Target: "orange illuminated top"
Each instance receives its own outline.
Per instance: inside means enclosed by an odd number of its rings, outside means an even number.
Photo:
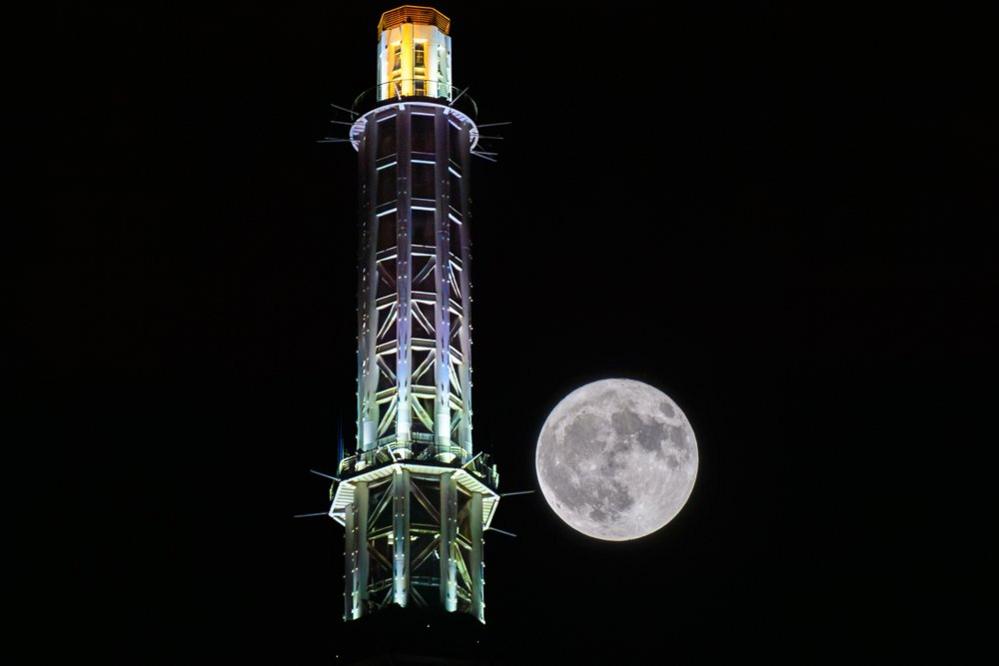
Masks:
[[[409,5],[404,5],[383,13],[378,25],[378,34],[406,23],[410,23],[434,26],[446,35],[449,34],[450,19],[434,8]]]

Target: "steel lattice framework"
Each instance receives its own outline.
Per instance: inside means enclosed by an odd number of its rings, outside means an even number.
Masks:
[[[345,619],[355,619],[388,604],[444,607],[447,611],[468,612],[484,622],[483,536],[498,505],[498,473],[483,453],[474,454],[472,443],[472,358],[469,231],[469,164],[479,133],[471,117],[452,106],[450,86],[408,84],[400,77],[380,84],[374,108],[354,120],[349,137],[359,155],[361,224],[359,256],[357,451],[342,460],[329,514],[345,527]],[[385,14],[379,43],[382,56],[391,48],[402,63],[434,63],[428,58],[398,55],[419,42],[419,30],[429,31],[428,44],[446,45],[447,77],[450,73],[450,37],[439,34],[449,23],[433,15],[407,15],[406,6]],[[403,91],[425,92],[440,90],[441,96],[405,95]],[[384,85],[394,85],[395,95],[382,94]],[[392,70],[382,61],[379,75]],[[445,79],[443,56],[440,61],[441,82]]]

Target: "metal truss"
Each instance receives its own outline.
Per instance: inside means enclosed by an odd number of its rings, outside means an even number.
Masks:
[[[345,526],[345,602],[344,619],[355,619],[390,604],[402,606],[439,607],[452,612],[466,612],[484,621],[484,592],[483,535],[496,508],[499,496],[466,470],[423,465],[397,463],[372,470],[339,485],[331,515]]]
[[[443,104],[409,102],[383,106],[356,120],[350,134],[360,156],[362,214],[358,366],[358,437],[356,458],[348,463],[358,471],[373,463],[378,450],[388,446],[395,458],[427,457],[438,461],[463,463],[472,455],[471,342],[467,174],[470,151],[478,132],[470,118]],[[414,186],[416,169],[422,172],[422,189]]]
[[[349,136],[359,155],[361,227],[358,326],[357,442],[354,454],[343,459],[329,515],[346,527],[345,619],[355,619],[388,604],[443,607],[447,611],[468,612],[484,622],[483,538],[498,504],[498,473],[484,454],[472,454],[471,302],[468,174],[472,150],[478,140],[478,129],[469,117],[448,105],[424,101],[387,102],[355,120]]]

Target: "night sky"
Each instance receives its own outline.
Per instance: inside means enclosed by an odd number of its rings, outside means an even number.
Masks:
[[[996,115],[985,111],[987,44],[981,20],[952,13],[872,13],[835,4],[806,11],[772,2],[563,5],[506,2],[436,3],[451,18],[456,82],[478,102],[481,123],[505,121],[498,165],[476,159],[472,175],[475,444],[499,464],[502,492],[538,488],[533,466],[536,438],[549,410],[578,385],[607,376],[640,379],[668,392],[692,421],[701,453],[698,481],[688,505],[668,527],[636,543],[597,543],[561,523],[539,495],[505,499],[493,524],[519,536],[486,533],[486,609],[490,641],[508,662],[711,663],[732,657],[790,664],[967,646],[965,638],[992,628],[975,608],[986,599],[978,569],[996,561],[987,467],[978,460],[996,441],[973,426],[986,409],[994,337],[985,327],[995,303]],[[157,3],[59,4],[51,9],[34,129],[45,192],[33,205],[42,220],[15,275],[5,367],[24,378],[7,408],[27,427],[10,427],[18,501],[37,510],[18,545],[34,564],[20,615],[48,630],[36,654],[97,655],[106,663],[331,663],[352,637],[342,613],[342,528],[328,520],[292,520],[292,514],[327,509],[328,484],[307,471],[335,469],[338,422],[354,438],[357,226],[356,155],[348,145],[319,145],[315,139],[343,133],[335,109],[374,84],[375,28],[386,3],[324,1],[183,8]],[[963,618],[953,640],[938,617]]]

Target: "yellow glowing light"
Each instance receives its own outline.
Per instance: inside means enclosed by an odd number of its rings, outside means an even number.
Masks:
[[[413,96],[451,99],[451,84],[450,19],[435,9],[421,6],[405,5],[384,13],[378,25],[379,44],[378,73],[378,100]]]

